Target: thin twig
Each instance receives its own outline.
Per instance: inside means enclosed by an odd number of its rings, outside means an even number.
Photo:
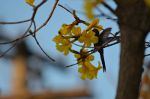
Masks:
[[[71,67],[79,64],[79,62],[69,65],[65,66],[65,67],[69,68],[67,67]]]
[[[39,42],[36,37],[36,35],[32,34],[34,35],[32,35],[37,44],[41,50],[50,60],[55,61],[55,60],[48,55],[41,46]]]
[[[36,28],[37,30],[36,24],[34,19],[33,21],[34,31],[32,35],[35,36]],[[30,34],[32,33],[31,31]]]
[[[81,45],[77,44],[73,42],[72,44],[73,44],[79,47],[90,48],[95,48],[93,47],[88,47]]]
[[[33,15],[32,13],[32,18],[30,19],[34,20],[36,14],[39,8],[45,3],[46,3],[47,0],[42,0],[42,2],[35,7],[34,10]]]
[[[85,53],[85,55],[80,57],[81,58],[78,58],[76,63],[70,65],[64,66],[67,67],[71,67],[76,65],[80,63],[81,63],[83,58],[86,58],[93,53],[93,49]],[[90,52],[91,52],[91,53],[90,54]]]
[[[105,2],[103,0],[102,4],[108,9],[115,15],[116,15],[115,11]]]
[[[111,44],[106,45],[104,48],[112,46],[117,44],[121,42],[116,41],[118,42],[115,42]]]
[[[51,18],[54,12],[59,0],[56,0],[51,12],[50,12],[49,16],[45,22],[38,28],[37,28],[36,32],[37,32],[47,24]]]
[[[27,20],[18,21],[14,22],[0,22],[0,24],[18,24],[27,22],[31,21],[31,19],[27,19]]]
[[[73,14],[73,12],[72,12],[68,9],[62,5],[60,4],[57,5],[64,9],[71,14]]]
[[[16,43],[13,44],[13,45],[0,55],[0,59],[1,58],[4,56],[12,49],[18,44]]]
[[[98,7],[96,7],[96,11],[97,9],[101,14],[95,16],[98,17],[103,16],[107,18],[105,19],[109,19],[115,21],[118,19],[112,18],[113,17],[107,14]]]
[[[27,37],[26,34],[28,33],[29,30],[29,31],[32,25],[32,21],[26,31],[23,33],[23,35],[20,37],[14,40],[11,41],[7,41],[7,42],[0,42],[0,45],[4,45],[4,44],[10,44],[18,41],[24,38]],[[28,36],[29,36],[29,35]]]
[[[77,22],[78,20],[78,24],[79,23],[84,21],[82,20],[76,15],[76,11],[74,9],[72,13],[69,9],[68,9],[62,5],[60,4],[58,5],[68,12],[74,17]]]

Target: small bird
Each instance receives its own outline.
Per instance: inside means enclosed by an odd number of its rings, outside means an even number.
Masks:
[[[105,43],[104,39],[106,39],[111,32],[111,28],[108,28],[104,29],[100,34],[99,31],[97,29],[93,29],[93,32],[95,32],[95,34],[98,38],[98,43],[94,44],[94,47],[97,48],[101,46]],[[103,67],[103,72],[106,72],[106,68],[104,56],[104,49],[102,48],[100,49],[98,49],[98,51],[100,55],[101,60]]]

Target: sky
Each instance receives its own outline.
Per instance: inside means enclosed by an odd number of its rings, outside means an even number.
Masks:
[[[119,60],[120,46],[119,44],[108,48],[105,48],[104,51],[105,59],[107,68],[107,72],[103,73],[102,71],[99,72],[98,77],[97,79],[91,80],[87,80],[89,87],[94,95],[96,99],[114,99],[117,85],[118,76],[119,64]],[[70,54],[67,56],[63,56],[63,54],[57,51],[55,47],[55,43],[53,41],[52,43],[52,38],[57,35],[58,31],[62,24],[66,23],[70,23],[74,20],[72,16],[67,12],[63,9],[59,7],[57,7],[50,21],[43,29],[38,32],[37,37],[44,50],[55,59],[58,55],[62,57],[66,60],[66,62],[68,65],[76,62],[72,54]],[[84,81],[81,80],[77,71],[77,66],[73,66],[75,67],[66,68],[68,72],[64,71],[65,75],[60,72],[54,68],[52,67],[48,67],[48,69],[45,69],[44,72],[47,87],[57,90],[65,88],[69,88],[73,86],[78,86],[78,84],[84,84]],[[17,21],[27,19],[32,15],[32,8],[23,1],[25,0],[2,0],[0,4],[0,18],[6,19],[4,20],[7,21]],[[8,61],[1,58],[0,61],[0,89],[1,89],[3,93],[7,93],[9,91],[11,78],[11,62]],[[48,0],[48,1],[39,11],[36,17],[37,26],[39,26],[48,16],[48,15],[52,8],[53,3],[54,4],[55,0]],[[10,37],[16,38],[20,33],[15,31],[20,31],[25,30],[25,29],[28,24],[23,24],[19,25],[5,25],[4,28],[7,33]],[[83,11],[82,7],[83,3],[82,0],[60,0],[59,4],[61,4],[67,7],[72,8],[78,11]],[[116,23],[110,20],[104,18],[100,18],[100,23],[104,28],[111,27],[112,29],[112,33],[118,32],[118,28]],[[33,52],[37,52],[42,54],[41,50],[38,47],[34,41],[30,36],[28,39],[28,44],[32,47],[30,47]],[[113,8],[117,8],[116,7],[112,0],[108,0],[108,2]],[[85,20],[88,20],[81,14],[77,13],[79,17]],[[99,60],[99,54],[94,54],[95,56],[96,61]],[[105,9],[101,6],[102,8],[106,13],[110,14],[110,12]],[[37,4],[40,0],[36,0]],[[44,64],[47,65],[49,64]]]

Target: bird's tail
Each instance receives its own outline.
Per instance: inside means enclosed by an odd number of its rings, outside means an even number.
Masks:
[[[103,51],[100,51],[100,56],[103,67],[103,72],[106,72],[106,67],[105,62],[104,55]]]

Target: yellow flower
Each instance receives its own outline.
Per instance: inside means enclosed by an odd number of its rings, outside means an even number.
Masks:
[[[58,31],[63,35],[71,34],[70,33],[73,27],[72,25],[63,24],[60,30]]]
[[[65,39],[60,35],[58,35],[54,37],[53,40],[55,43],[60,43]]]
[[[94,67],[94,65],[89,62],[84,62],[83,66],[81,66],[78,70],[79,73],[80,71],[81,75],[81,79],[85,80],[86,79],[90,79],[91,80],[95,78],[97,78],[98,71],[103,67],[100,66],[100,62],[98,63],[98,67]]]
[[[74,55],[77,58],[78,61],[80,59],[80,60],[84,60],[84,61],[93,61],[94,60],[94,56],[93,55],[89,55],[88,50],[85,49],[82,49],[80,50],[80,54],[76,54]],[[81,58],[81,59],[80,58]]]
[[[93,28],[95,28],[99,30],[100,31],[104,28],[100,25],[98,25],[99,23],[99,19],[96,19],[92,21],[86,29],[85,31],[88,31],[92,29]]]
[[[84,46],[88,47],[91,46],[92,43],[97,43],[98,42],[98,38],[99,37],[95,36],[95,32],[94,32],[91,30],[87,32],[83,32],[83,34],[79,37],[78,41],[81,43],[84,43]]]
[[[68,55],[69,54],[69,50],[72,46],[69,40],[65,39],[64,39],[62,43],[58,44],[56,44],[56,46],[57,50],[64,53],[64,55]]]
[[[72,30],[72,35],[77,36],[77,37],[81,35],[81,28],[79,27],[74,27]]]
[[[57,50],[64,53],[64,55],[68,55],[69,54],[69,50],[72,46],[69,40],[70,39],[66,39],[61,36],[62,35],[58,35],[54,37],[53,40],[56,44],[56,46]]]
[[[26,0],[26,3],[33,7],[34,7],[34,1],[36,0]]]

